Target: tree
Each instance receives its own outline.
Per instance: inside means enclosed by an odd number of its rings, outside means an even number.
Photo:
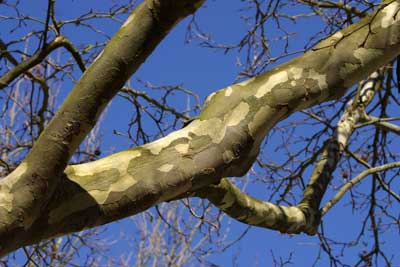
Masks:
[[[371,256],[382,257],[388,265],[390,261],[380,249],[378,237],[379,229],[374,209],[378,206],[376,191],[384,191],[387,205],[400,199],[392,189],[395,184],[390,177],[394,172],[383,172],[400,166],[396,154],[378,152],[382,144],[389,145],[387,133],[399,133],[398,126],[389,122],[388,100],[397,101],[392,89],[393,71],[391,67],[400,50],[398,13],[400,1],[384,1],[378,6],[368,3],[363,11],[349,5],[327,2],[299,1],[316,10],[325,8],[343,11],[347,14],[345,24],[353,21],[355,15],[361,19],[325,38],[302,55],[292,59],[268,71],[259,73],[260,55],[250,63],[243,75],[253,77],[215,92],[208,97],[199,115],[186,121],[183,127],[160,139],[92,161],[93,157],[84,159],[91,162],[68,165],[69,161],[96,123],[100,115],[114,96],[121,91],[129,95],[148,97],[123,86],[126,82],[174,26],[181,20],[196,11],[204,2],[199,0],[146,0],[136,8],[87,69],[81,55],[88,47],[80,51],[61,33],[62,23],[55,18],[54,1],[49,1],[49,8],[37,51],[21,62],[15,59],[8,43],[0,42],[3,60],[16,66],[4,72],[0,79],[0,88],[13,88],[13,81],[22,75],[41,86],[44,97],[39,102],[42,107],[25,129],[35,142],[27,155],[20,154],[15,169],[3,170],[8,174],[0,183],[0,255],[4,256],[18,248],[58,236],[105,224],[138,213],[163,202],[196,197],[206,199],[221,211],[244,223],[289,233],[317,234],[322,217],[356,182],[373,173],[372,193],[368,197],[371,205],[369,216],[375,237],[375,246],[360,257],[359,264],[371,262]],[[282,198],[288,205],[280,205],[255,199],[238,189],[225,177],[239,177],[245,175],[257,159],[263,140],[276,124],[296,112],[339,98],[345,102],[354,99],[341,113],[335,129],[322,116],[330,116],[322,112],[304,111],[309,117],[326,124],[326,129],[306,142],[301,153],[312,154],[286,176],[287,186],[276,186],[284,192]],[[50,53],[61,46],[68,50],[83,73],[71,92],[48,123],[45,118],[48,107],[48,86],[45,80],[30,69],[45,60]],[[347,156],[340,166],[353,165],[355,160],[367,169],[342,185],[334,197],[321,208],[320,204],[338,164],[345,152]],[[347,148],[351,134],[362,125],[376,125],[374,139],[370,148],[372,157],[360,156]],[[262,3],[274,10],[263,13],[259,1],[253,1],[259,9],[255,18],[261,21],[243,38],[238,47],[257,47],[257,32],[271,14],[278,15],[279,0]],[[302,190],[300,202],[292,205],[286,191],[297,184]],[[286,163],[281,166],[266,165],[271,173],[280,175],[290,164]],[[159,102],[152,102],[180,119],[185,117]],[[307,184],[303,184],[303,172],[313,164],[313,170]],[[207,39],[205,45],[230,50],[236,46],[221,46]],[[372,109],[366,109],[376,93],[380,98]],[[315,143],[328,134],[332,135],[319,148]],[[358,89],[344,97],[349,88],[359,82]],[[385,214],[398,227],[398,219],[390,214]],[[341,175],[347,179],[353,172],[345,170]],[[265,44],[260,50],[267,54],[268,48]],[[380,113],[380,118],[373,117],[374,111]],[[84,23],[84,17],[73,22]],[[55,38],[48,42],[51,31]],[[335,29],[336,24],[327,24]],[[365,14],[375,8],[369,16]],[[41,133],[37,140],[34,136]]]

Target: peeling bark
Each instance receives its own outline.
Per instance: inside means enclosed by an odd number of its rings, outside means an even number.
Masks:
[[[258,154],[261,141],[274,125],[294,112],[328,100],[340,97],[348,88],[400,54],[400,23],[397,14],[400,5],[400,1],[385,1],[377,12],[320,42],[316,47],[303,55],[256,77],[221,90],[209,97],[200,115],[184,128],[154,142],[89,163],[65,167],[71,155],[95,123],[104,107],[151,52],[157,44],[178,21],[195,10],[204,1],[148,0],[138,7],[83,76],[39,139],[28,156],[16,170],[0,182],[0,256],[21,246],[34,243],[44,239],[107,223],[142,211],[158,203],[189,195],[195,191],[208,190],[206,186],[219,183],[221,177],[244,176]],[[284,224],[274,227],[279,230],[289,232],[305,231],[300,228],[292,228],[305,213],[292,210],[291,225]],[[306,221],[305,229],[310,228],[310,222]]]
[[[136,8],[95,61],[84,73],[70,94],[66,99],[52,120],[42,133],[29,154],[15,171],[0,182],[0,249],[0,255],[19,247],[31,238],[28,230],[33,227],[33,223],[42,217],[43,212],[53,196],[54,192],[62,183],[62,174],[71,156],[88,133],[94,126],[99,116],[107,104],[171,29],[182,19],[193,12],[202,4],[203,0],[162,0],[146,0]],[[22,68],[28,70],[38,58],[47,55],[46,51],[54,47],[48,45],[45,51],[22,63],[17,69]],[[55,39],[54,50],[59,43]],[[11,76],[6,82],[12,81]]]
[[[242,192],[226,179],[222,179],[218,184],[208,186],[205,190],[200,190],[193,195],[207,199],[217,207],[233,218],[250,225],[276,230],[285,233],[298,233],[303,232],[311,235],[316,234],[322,215],[319,209],[321,201],[338,163],[341,157],[343,150],[347,145],[350,137],[354,131],[356,124],[363,120],[363,116],[365,112],[365,108],[372,100],[376,91],[380,88],[380,76],[378,70],[370,75],[369,79],[361,84],[354,102],[349,104],[340,119],[338,123],[332,138],[326,141],[322,150],[321,157],[317,162],[304,192],[302,200],[295,206],[282,206],[256,199]]]

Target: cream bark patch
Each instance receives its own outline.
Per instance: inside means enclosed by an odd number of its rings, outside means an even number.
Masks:
[[[232,89],[231,87],[228,87],[225,92],[225,96],[230,96],[231,95],[233,90]]]
[[[212,93],[206,97],[205,102],[205,104],[211,101],[211,100],[216,94],[216,92],[214,92]]]
[[[174,165],[170,164],[165,164],[158,168],[159,171],[164,172],[168,172],[173,169]]]
[[[293,67],[289,69],[289,71],[291,78],[295,79],[296,80],[301,78],[302,77],[303,69],[301,68],[295,67]]]
[[[343,37],[343,33],[339,31],[340,32],[337,32],[330,37],[337,40],[342,38]]]
[[[179,144],[174,147],[177,152],[181,154],[186,154],[188,152],[189,148],[189,144]]]
[[[5,178],[1,181],[2,189],[0,192],[0,208],[3,208],[9,212],[10,212],[15,208],[13,205],[14,198],[13,193],[11,193],[12,188],[13,186],[18,180],[26,171],[28,167],[27,163],[23,162],[10,174]],[[33,220],[28,219],[30,218],[25,217],[23,221],[24,227],[26,229],[27,229],[33,224]]]
[[[392,24],[396,23],[399,19],[400,14],[398,14],[399,12],[399,8],[400,4],[398,2],[394,1],[394,2],[384,8],[382,11],[383,16],[381,20],[381,27],[383,28],[387,28],[391,26]]]
[[[137,180],[135,179],[130,175],[126,173],[124,174],[126,175],[121,176],[121,178],[116,182],[111,185],[110,188],[109,192],[122,192],[126,190],[137,183]]]
[[[74,177],[93,175],[93,174],[109,170],[110,169],[116,169],[122,173],[126,172],[130,161],[140,156],[141,155],[140,151],[136,150],[128,150],[111,155],[105,158],[99,159],[99,160],[83,164],[75,165],[68,166],[65,171],[68,174],[72,172]]]
[[[354,51],[354,55],[363,65],[364,60],[365,60],[367,55],[368,55],[369,50],[365,48],[361,47],[360,48]]]
[[[327,88],[327,86],[326,75],[321,74],[317,72],[313,69],[310,69],[309,73],[309,77],[317,81],[320,88],[321,89]]]
[[[332,35],[329,39],[329,40],[331,44],[335,44],[343,38],[343,33],[339,31],[339,32],[336,33]]]
[[[118,180],[110,184],[107,190],[89,190],[85,193],[77,194],[73,200],[63,203],[51,212],[49,218],[49,223],[55,223],[63,219],[71,214],[88,208],[93,205],[104,204],[108,197],[111,192],[124,192],[130,187],[134,185],[138,182],[132,175],[128,174],[125,170],[119,174]],[[84,184],[80,184],[84,188],[85,188]],[[74,180],[73,176],[69,179]],[[101,183],[101,180],[96,182]],[[93,172],[92,175],[96,175]],[[107,177],[108,179],[112,177]]]
[[[76,182],[86,189],[88,194],[98,203],[101,204],[106,200],[109,193],[114,191],[121,192],[137,183],[137,181],[133,176],[128,173],[128,167],[131,160],[141,156],[141,152],[138,150],[127,150],[96,161],[78,165],[72,165],[67,167],[65,171],[69,178],[71,180]],[[91,180],[87,180],[87,176],[93,176],[93,179],[96,179],[96,175],[99,175],[103,172],[116,169],[118,172],[118,180],[110,184],[106,191],[102,190],[90,190]],[[98,176],[96,182],[100,184],[103,183],[109,183],[113,177],[108,176],[100,179]],[[70,207],[71,211],[75,211]]]
[[[165,137],[159,139],[153,142],[144,145],[143,147],[149,150],[152,154],[157,155],[161,152],[161,150],[168,146],[175,140],[181,138],[188,138],[190,139],[188,135],[191,130],[196,127],[196,121],[194,121],[184,128],[180,130],[173,132]]]
[[[2,180],[1,181],[2,185],[4,186],[4,185],[11,189],[14,183],[19,179],[22,174],[26,172],[28,165],[26,162],[22,162],[16,169],[5,178]]]
[[[10,212],[13,208],[12,201],[14,200],[14,196],[13,195],[10,191],[14,184],[22,174],[26,172],[27,168],[27,163],[23,162],[10,174],[5,178],[1,181],[2,189],[0,192],[0,206]]]
[[[213,143],[220,143],[223,138],[225,134],[225,127],[223,127],[222,120],[218,118],[213,118],[211,119],[202,121],[198,120],[193,123],[194,124],[194,128],[192,132],[198,136],[208,136],[212,139]]]
[[[215,144],[221,141],[225,133],[225,132],[222,126],[222,121],[217,118],[213,118],[208,120],[195,120],[189,124],[189,125],[182,129],[172,133],[165,137],[151,143],[144,145],[143,148],[148,149],[152,154],[157,155],[161,152],[161,150],[167,147],[175,140],[182,138],[186,138],[191,140],[190,133],[194,134],[198,136],[209,136]]]
[[[123,192],[134,185],[138,182],[137,180],[133,178],[134,177],[126,172],[125,173],[121,173],[119,178],[116,182],[112,183],[107,191],[97,190],[90,190],[88,191],[89,195],[95,199],[96,203],[100,204],[104,204],[108,197],[111,192]]]
[[[13,199],[13,194],[10,194],[9,191],[5,192],[5,188],[1,188],[3,189],[0,193],[0,208],[4,208],[5,209],[9,212],[11,212],[13,207],[12,202],[14,198]]]
[[[285,214],[286,214],[289,225],[291,225],[291,227],[287,230],[290,232],[294,232],[298,229],[301,229],[306,223],[306,218],[303,212],[297,207],[286,207],[282,206],[281,208],[283,209]]]
[[[248,104],[244,102],[241,102],[230,114],[226,124],[228,126],[235,126],[239,124],[245,118],[248,113],[250,109]]]
[[[335,133],[335,139],[336,139],[338,143],[343,144],[341,145],[346,146],[349,136],[351,132],[351,126],[347,123],[349,122],[343,122],[342,124],[341,122],[341,127],[338,127]]]
[[[372,56],[378,56],[383,55],[383,52],[381,50],[377,49],[368,49],[361,47],[360,48],[354,51],[354,55],[364,66],[366,61],[367,63],[369,59]]]
[[[281,71],[279,72],[274,74],[269,77],[265,84],[262,85],[258,90],[255,96],[258,98],[260,98],[267,94],[267,93],[271,91],[272,88],[281,83],[287,82],[289,78],[287,72],[288,71]]]

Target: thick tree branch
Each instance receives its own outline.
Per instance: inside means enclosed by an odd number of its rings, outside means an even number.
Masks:
[[[340,159],[344,149],[347,145],[350,138],[355,129],[356,124],[362,120],[365,113],[365,109],[372,100],[376,91],[380,89],[381,85],[381,76],[383,71],[381,70],[372,73],[367,80],[360,84],[357,94],[354,100],[346,109],[340,119],[331,139],[327,140],[322,155],[311,176],[304,193],[303,198],[299,205],[311,210],[311,216],[316,212],[318,212],[321,201],[326,191],[328,185],[332,178],[332,175]]]
[[[60,182],[61,175],[73,153],[96,123],[97,119],[107,104],[171,29],[182,19],[196,10],[204,0],[147,0],[139,5],[111,40],[95,61],[85,72],[52,120],[42,133],[29,154],[15,171],[0,182],[0,256],[18,247],[32,237],[32,233],[28,230],[32,227],[36,220],[42,217],[42,213]],[[3,76],[1,84],[6,85],[18,75],[27,70],[42,59],[52,50],[61,45],[62,37],[57,37],[53,42],[46,46],[31,58],[19,65],[13,73]]]
[[[168,1],[145,1],[152,4],[151,13],[146,5],[139,7],[140,11],[130,18],[98,59],[85,73],[52,122],[46,129],[28,158],[8,177],[0,183],[0,227],[0,256],[20,246],[37,242],[43,239],[107,223],[142,211],[154,205],[219,182],[221,177],[241,176],[249,169],[258,154],[260,144],[268,131],[278,122],[294,112],[327,100],[339,98],[348,88],[400,54],[400,25],[397,14],[400,5],[400,1],[388,1],[374,14],[326,39],[311,51],[270,71],[244,82],[230,86],[211,95],[199,116],[186,127],[156,141],[134,149],[118,153],[94,162],[67,167],[64,176],[57,176],[70,156],[94,123],[102,108],[144,59],[141,55],[150,53],[156,43],[166,32],[165,23],[171,26],[177,21],[171,21],[173,16],[181,17],[175,0],[172,8],[157,14],[157,4],[172,3]],[[37,200],[33,201],[30,192],[41,193],[45,187],[44,194],[51,199],[40,197],[40,202],[48,204],[27,213],[23,210],[22,214],[27,216],[19,216],[20,199],[24,199],[23,207],[37,207]],[[312,199],[321,192],[313,188],[305,199]],[[131,40],[130,31],[125,33],[126,28],[142,31]],[[33,166],[42,167],[39,175],[33,177]],[[141,36],[149,36],[151,41],[145,41]],[[59,166],[53,166],[48,162],[57,162]],[[18,226],[11,226],[10,222],[15,222]],[[17,216],[23,221],[14,221]],[[157,23],[166,19],[161,25]],[[44,182],[49,189],[40,182]],[[153,21],[155,15],[157,22]]]
[[[312,216],[306,217],[304,210],[299,206],[283,206],[259,200],[250,196],[243,192],[226,179],[222,179],[218,184],[209,186],[204,190],[200,190],[195,193],[195,196],[207,199],[222,211],[231,217],[246,224],[270,229],[274,230],[278,230],[283,233],[297,233],[304,232],[310,234],[314,234],[315,228],[314,226],[319,224],[319,218],[316,216]]]
[[[281,206],[266,202],[253,198],[242,192],[227,180],[223,179],[219,184],[208,186],[206,190],[200,190],[194,194],[207,199],[231,217],[248,224],[276,230],[287,233],[295,233],[304,232],[308,234],[315,234],[320,221],[321,215],[319,209],[320,203],[330,181],[333,173],[341,156],[343,149],[347,144],[357,122],[362,119],[365,108],[371,101],[375,92],[380,86],[380,76],[377,71],[370,75],[369,79],[361,84],[356,97],[354,104],[350,104],[339,121],[332,138],[327,140],[322,151],[321,157],[318,161],[307,186],[304,192],[303,198],[297,206]]]

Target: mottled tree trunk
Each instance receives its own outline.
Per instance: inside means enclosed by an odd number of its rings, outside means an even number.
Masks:
[[[136,9],[92,65],[86,71],[51,122],[46,128],[30,153],[17,169],[0,182],[0,255],[4,255],[19,247],[52,237],[107,223],[140,212],[161,202],[195,194],[212,198],[206,186],[219,183],[222,177],[240,176],[246,173],[258,154],[261,141],[274,125],[294,112],[331,99],[338,99],[351,86],[394,58],[400,53],[400,24],[398,17],[399,1],[385,1],[375,13],[324,40],[305,54],[254,78],[228,87],[210,95],[200,115],[184,128],[154,142],[109,156],[94,162],[66,167],[68,160],[93,126],[105,106],[175,24],[181,19],[195,11],[203,1],[195,0],[147,0]],[[274,216],[274,209],[267,210],[265,214],[269,221],[267,225],[280,225],[272,228],[285,232],[305,232],[312,233],[317,220],[309,218],[310,202],[305,200],[301,209],[278,207],[284,216]],[[234,203],[231,198],[216,201],[222,210]],[[322,197],[324,191],[314,190],[308,197],[314,200]],[[242,208],[244,219],[247,211]],[[314,187],[324,186],[318,182]]]

